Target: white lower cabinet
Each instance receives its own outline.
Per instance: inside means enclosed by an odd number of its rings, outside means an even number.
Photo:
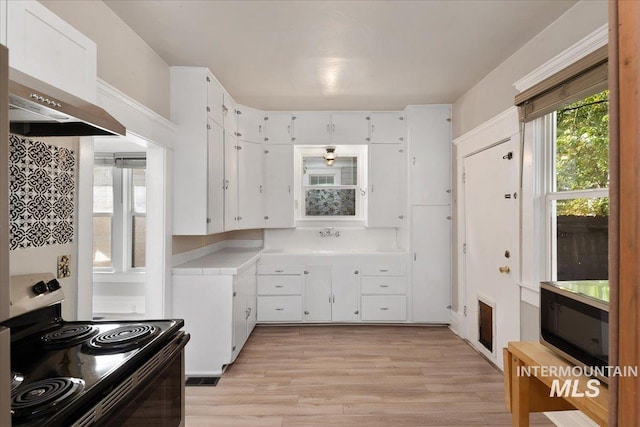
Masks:
[[[258,265],[257,292],[257,320],[260,322],[300,322],[304,319],[302,315],[303,271],[302,266],[296,266],[284,265],[286,266]]]
[[[240,352],[256,323],[256,264],[252,263],[239,271],[237,275],[227,274],[199,274],[174,272],[173,283],[172,316],[185,320],[185,330],[192,336],[185,352],[185,371],[188,376],[213,376],[221,374],[225,366],[233,362]]]
[[[360,320],[359,311],[359,271],[357,266],[331,266],[331,273],[332,303],[331,309],[332,321],[337,322],[351,322]]]
[[[407,321],[407,296],[406,269],[404,264],[370,264],[362,266],[361,289],[362,321]]]
[[[304,272],[304,320],[312,322],[329,322],[332,318],[332,307],[331,302],[332,298],[331,279],[331,266],[324,266],[306,266]]]
[[[405,321],[407,317],[406,308],[406,295],[362,295],[362,321]]]

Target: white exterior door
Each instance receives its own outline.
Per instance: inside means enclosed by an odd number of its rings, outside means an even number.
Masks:
[[[451,233],[450,206],[412,206],[411,232],[412,236],[413,260],[412,269],[413,273],[412,284],[412,320],[418,322],[450,323],[451,287]]]
[[[224,227],[224,231],[236,230],[238,227],[238,169],[237,138],[233,135],[225,131],[224,134],[224,156],[225,160],[224,175]]]
[[[331,143],[344,145],[353,144],[367,144],[369,137],[369,123],[367,119],[368,115],[365,113],[356,113],[346,112],[344,113],[333,113],[331,116],[331,126],[332,136]]]
[[[397,144],[378,144],[369,146],[369,186],[367,227],[400,227],[403,222],[403,173],[404,157],[402,146]]]
[[[518,341],[520,334],[520,290],[518,284],[518,201],[514,195],[518,187],[517,167],[518,163],[517,155],[510,159],[506,156],[509,151],[515,152],[517,141],[510,140],[464,158],[464,174],[466,253],[465,257],[466,295],[466,336],[470,343],[489,358],[498,366],[503,366],[502,349],[510,341]],[[493,308],[492,341],[492,348],[486,348],[479,340],[479,300]]]
[[[294,197],[293,193],[294,181],[293,145],[270,145],[265,148],[265,228],[294,228]]]
[[[220,125],[209,119],[208,123],[207,144],[208,142],[207,153],[208,157],[207,168],[208,191],[207,210],[207,234],[219,233],[224,231],[224,133]]]
[[[242,229],[264,228],[263,193],[263,184],[262,180],[263,168],[263,151],[262,144],[247,142],[239,142],[238,159],[239,191],[238,198],[238,227]]]
[[[399,143],[403,142],[404,128],[403,114],[399,112],[379,112],[379,113],[370,113],[370,133],[371,143]]]
[[[331,272],[332,292],[332,321],[336,322],[347,321],[355,321],[359,320],[359,276],[358,266],[332,266]]]
[[[288,113],[267,113],[266,118],[266,133],[265,142],[269,144],[292,144],[292,123],[291,114],[287,112]]]
[[[328,113],[299,113],[294,115],[295,119],[293,121],[293,140],[295,144],[330,144],[330,135],[331,115]]]
[[[306,266],[304,278],[304,321],[331,321],[331,302],[332,298],[331,289],[331,285],[332,275],[330,266]]]

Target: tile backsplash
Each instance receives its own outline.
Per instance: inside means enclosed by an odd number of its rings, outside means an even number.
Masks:
[[[10,250],[68,244],[74,242],[75,177],[76,159],[74,150],[49,144],[45,142],[16,135],[10,135],[10,198],[9,202],[10,216]]]

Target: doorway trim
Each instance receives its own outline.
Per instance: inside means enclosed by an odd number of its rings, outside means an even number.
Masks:
[[[456,147],[456,162],[457,170],[455,182],[456,194],[456,213],[457,221],[455,225],[457,233],[457,239],[454,243],[453,262],[457,271],[458,282],[454,284],[458,291],[458,312],[452,312],[451,330],[464,338],[469,339],[478,331],[469,331],[469,323],[465,317],[464,308],[468,303],[475,303],[466,301],[467,286],[464,247],[466,237],[465,216],[466,218],[464,171],[464,158],[489,148],[499,143],[519,135],[519,124],[518,111],[516,107],[511,107],[495,117],[457,138],[452,142]]]
[[[97,105],[105,109],[127,128],[126,138],[147,147],[148,191],[151,196],[147,199],[148,210],[152,213],[147,215],[147,258],[145,296],[146,316],[159,318],[170,315],[171,281],[170,273],[172,252],[171,238],[172,234],[172,163],[176,126],[172,122],[156,113],[99,78],[97,84]],[[93,172],[93,138],[82,138],[80,142],[80,154],[79,169],[81,174],[78,199],[78,214],[79,218],[78,233],[78,319],[91,319],[93,310],[92,226]]]

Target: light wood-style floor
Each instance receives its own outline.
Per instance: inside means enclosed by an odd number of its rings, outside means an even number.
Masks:
[[[229,367],[216,387],[186,387],[186,427],[209,426],[282,426],[431,426],[510,425],[510,417],[504,406],[502,374],[446,327],[397,326],[257,326],[235,363]],[[531,417],[531,423],[554,426],[542,413]]]

